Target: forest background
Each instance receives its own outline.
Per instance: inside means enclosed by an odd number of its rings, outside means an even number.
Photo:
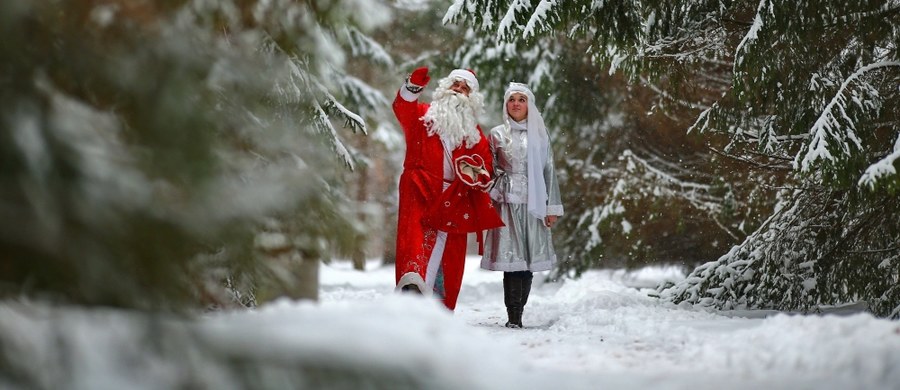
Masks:
[[[389,107],[395,91],[410,70],[425,65],[439,75],[461,66],[475,69],[491,104],[481,123],[487,128],[499,122],[501,94],[510,80],[530,83],[549,125],[567,213],[554,233],[561,264],[551,278],[575,277],[591,268],[679,264],[691,272],[686,280],[657,288],[660,299],[729,308],[803,310],[864,300],[876,316],[900,317],[900,215],[898,163],[900,156],[900,3],[894,0],[850,2],[782,1],[738,2],[451,1],[47,1],[8,1],[0,5],[0,90],[2,131],[0,146],[0,294],[9,299],[27,298],[59,303],[179,312],[258,305],[281,296],[316,299],[318,264],[335,259],[351,259],[361,267],[368,257],[392,258],[397,183],[403,155],[402,137]]]

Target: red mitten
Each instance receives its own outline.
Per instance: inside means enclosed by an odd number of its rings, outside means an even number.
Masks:
[[[428,67],[421,67],[416,69],[412,73],[409,78],[409,83],[418,86],[423,87],[427,85],[431,78],[427,75],[429,70]]]
[[[456,173],[459,179],[469,186],[476,187],[482,190],[487,190],[492,183],[488,172],[485,167],[484,159],[478,154],[463,155],[455,159],[456,165]]]

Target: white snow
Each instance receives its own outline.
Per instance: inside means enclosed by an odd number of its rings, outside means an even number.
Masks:
[[[393,293],[394,268],[370,260],[367,271],[354,271],[347,261],[322,265],[319,303],[282,299],[253,310],[212,313],[194,321],[175,319],[150,321],[134,313],[111,310],[60,309],[34,304],[0,304],[0,331],[7,351],[17,351],[17,365],[39,367],[45,388],[105,389],[110,388],[151,389],[175,388],[188,383],[208,388],[240,388],[236,373],[253,361],[266,367],[252,376],[253,388],[351,388],[373,382],[366,388],[522,389],[897,389],[900,384],[900,324],[850,310],[824,315],[794,315],[764,311],[714,312],[662,303],[649,294],[657,281],[685,278],[679,268],[650,268],[634,272],[603,270],[590,271],[577,281],[545,282],[543,273],[537,273],[524,317],[525,329],[508,329],[502,326],[505,321],[502,293],[502,273],[479,270],[478,258],[470,256],[456,313],[450,313],[432,299]],[[336,377],[316,382],[304,377],[306,367],[340,368],[356,382],[342,384]],[[163,342],[160,348],[141,347],[150,336]],[[10,377],[0,376],[0,387],[11,388]],[[70,358],[71,362],[64,371],[53,365]]]
[[[858,186],[867,188],[874,189],[877,181],[882,178],[891,176],[897,174],[894,164],[896,160],[900,159],[900,135],[899,133],[894,145],[893,151],[885,157],[878,161],[868,167],[858,181]]]
[[[626,220],[623,219],[621,222],[622,230],[623,234],[628,235],[632,230],[632,224]]]
[[[810,130],[811,140],[806,148],[806,154],[801,150],[795,158],[794,164],[800,167],[801,171],[808,172],[817,160],[826,160],[833,161],[837,159],[829,150],[829,146],[833,145],[845,154],[851,154],[848,142],[852,142],[857,150],[863,150],[862,144],[854,130],[854,121],[846,114],[847,98],[845,94],[850,84],[867,72],[885,67],[900,67],[900,62],[892,61],[881,61],[861,67],[843,81],[837,92],[821,113]],[[803,155],[802,160],[799,155]]]
[[[511,31],[515,23],[516,15],[530,6],[529,2],[525,0],[513,0],[509,5],[506,14],[498,23],[497,34],[498,39],[502,40],[507,34],[511,34]]]
[[[900,384],[900,324],[857,312],[846,315],[793,315],[771,312],[715,312],[662,303],[649,295],[657,281],[685,278],[678,268],[650,268],[632,272],[605,270],[589,271],[580,279],[548,284],[544,272],[535,275],[533,292],[525,311],[525,329],[506,329],[502,292],[502,273],[478,269],[479,258],[470,256],[457,309],[453,315],[447,315],[431,300],[402,297],[392,294],[393,268],[371,263],[368,272],[351,271],[346,263],[336,263],[322,269],[321,310],[328,311],[340,307],[355,307],[372,319],[362,328],[399,327],[410,331],[403,338],[382,345],[389,350],[399,347],[421,350],[442,350],[411,329],[436,332],[430,336],[454,346],[455,352],[431,353],[427,358],[429,365],[448,366],[447,377],[464,376],[473,380],[473,388],[568,389],[626,388],[710,389],[737,388],[897,389]],[[472,371],[452,372],[454,366]],[[385,314],[385,309],[398,311]]]
[[[736,68],[742,63],[743,59],[742,51],[744,50],[745,46],[755,41],[759,32],[763,26],[763,14],[766,5],[769,0],[760,0],[754,20],[746,35],[742,39],[735,50],[734,71],[735,74],[739,73]],[[771,4],[769,4],[769,9],[772,9]]]
[[[558,5],[556,0],[542,0],[535,8],[524,29],[522,35],[525,39],[536,34],[536,31],[540,28],[545,28],[547,16],[550,10]]]

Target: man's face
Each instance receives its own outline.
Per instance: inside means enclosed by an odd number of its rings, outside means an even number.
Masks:
[[[455,80],[453,84],[451,85],[449,89],[457,93],[462,94],[468,97],[471,91],[471,89],[465,81],[461,80]]]

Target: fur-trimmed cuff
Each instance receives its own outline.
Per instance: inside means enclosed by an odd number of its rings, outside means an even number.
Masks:
[[[397,284],[395,288],[395,292],[400,292],[404,286],[411,285],[415,285],[420,291],[424,296],[430,296],[432,292],[426,285],[425,281],[418,273],[414,272],[406,272],[400,279]]]
[[[400,89],[399,94],[401,98],[408,102],[412,102],[417,101],[419,97],[422,93],[424,91],[424,87],[418,86],[412,84],[407,80]],[[412,92],[416,90],[418,92]]]
[[[563,205],[548,205],[547,208],[546,214],[549,215],[561,216],[565,214],[564,213]]]

